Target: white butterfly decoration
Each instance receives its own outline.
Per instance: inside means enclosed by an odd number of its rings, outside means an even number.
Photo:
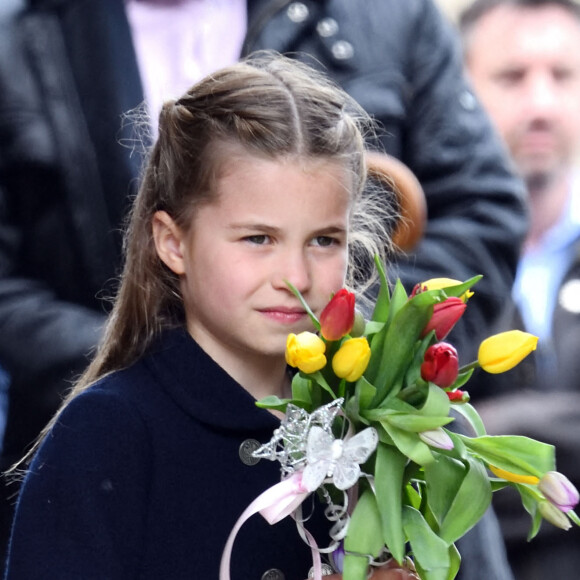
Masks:
[[[339,398],[330,403],[318,408],[311,415],[303,409],[292,404],[288,404],[285,417],[282,421],[280,427],[274,431],[272,439],[252,453],[253,457],[260,459],[265,458],[273,461],[278,460],[281,465],[283,477],[291,475],[296,471],[302,469],[306,463],[305,451],[307,444],[308,434],[313,426],[316,425],[329,433],[336,416],[340,411],[344,398]]]
[[[357,482],[361,472],[360,465],[368,459],[378,444],[378,435],[375,429],[370,427],[345,440],[335,439],[331,434],[321,427],[314,425],[309,429],[306,451],[307,464],[303,472],[302,481],[303,485],[310,491],[316,490],[327,478],[331,478],[335,486],[341,490],[349,489]]]

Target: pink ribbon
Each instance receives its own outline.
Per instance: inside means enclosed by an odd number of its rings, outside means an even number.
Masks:
[[[302,485],[302,472],[297,472],[273,486],[258,496],[244,511],[238,519],[231,531],[222,555],[220,567],[220,580],[230,580],[230,565],[233,546],[237,534],[243,525],[252,515],[259,513],[272,525],[293,514],[311,492]],[[322,580],[322,571],[320,557],[315,540],[306,529],[302,528],[307,538],[309,546],[311,547],[314,567],[314,580]]]

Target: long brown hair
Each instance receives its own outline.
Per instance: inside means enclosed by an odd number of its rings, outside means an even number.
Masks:
[[[278,54],[260,53],[203,79],[177,100],[165,102],[159,117],[158,137],[146,164],[140,188],[132,207],[125,236],[125,261],[119,289],[100,345],[92,362],[73,388],[63,405],[100,378],[135,362],[163,329],[184,324],[184,315],[178,277],[165,266],[157,255],[152,234],[152,218],[156,211],[164,209],[185,232],[200,204],[211,202],[214,183],[221,163],[227,162],[219,148],[228,143],[240,145],[250,153],[269,158],[292,155],[303,158],[319,158],[337,161],[347,168],[352,178],[353,220],[361,226],[354,228],[348,239],[357,245],[358,262],[364,248],[368,254],[380,252],[388,243],[388,237],[382,227],[384,220],[374,200],[361,195],[366,177],[364,134],[373,126],[370,119],[348,95],[311,67]],[[39,442],[58,418],[58,413],[40,436]],[[360,273],[350,268],[351,279],[361,280]],[[378,229],[382,237],[367,235]]]

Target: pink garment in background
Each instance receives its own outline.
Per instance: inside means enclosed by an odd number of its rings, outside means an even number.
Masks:
[[[166,99],[179,97],[194,83],[215,70],[236,62],[239,58],[247,27],[247,15],[246,0],[127,0],[126,5],[147,105],[155,131],[161,106]]]

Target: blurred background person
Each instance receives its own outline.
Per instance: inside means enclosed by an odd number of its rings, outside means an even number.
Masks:
[[[488,335],[502,305],[509,300],[519,250],[527,226],[521,181],[514,175],[492,126],[465,82],[458,36],[431,0],[368,0],[363,7],[350,0],[8,0],[0,25],[0,347],[0,362],[10,374],[10,402],[2,459],[3,470],[16,461],[52,415],[72,378],[83,370],[99,337],[107,308],[105,297],[114,291],[121,258],[120,229],[138,179],[141,157],[131,149],[131,124],[122,125],[123,116],[145,100],[153,126],[162,100],[178,95],[200,77],[256,49],[274,49],[319,65],[384,126],[376,147],[410,167],[424,189],[429,217],[423,238],[413,252],[400,258],[390,277],[400,276],[409,291],[419,281],[442,276],[463,280],[480,273],[484,275],[467,315],[455,329],[454,342],[469,361],[481,339]],[[508,578],[493,524],[462,548],[464,578]],[[0,521],[5,534],[13,500],[2,503],[5,512]]]
[[[578,169],[578,156],[580,145],[580,5],[569,0],[475,0],[460,14],[459,25],[462,33],[466,66],[477,94],[488,111],[510,152],[514,165],[526,184],[532,222],[518,266],[513,295],[525,328],[540,338],[535,358],[535,368],[529,368],[523,376],[515,372],[506,374],[505,380],[490,380],[487,386],[479,385],[474,398],[489,432],[495,434],[523,434],[557,445],[558,469],[565,472],[580,489],[580,176]],[[518,580],[546,578],[553,573],[562,578],[576,578],[580,569],[580,530],[576,527],[564,534],[552,526],[544,526],[537,538],[527,545],[524,540],[530,527],[530,517],[515,505],[512,494],[501,492],[495,495],[495,503],[507,544],[509,558]],[[482,396],[496,395],[479,403]],[[513,326],[512,320],[506,321],[506,328]]]

